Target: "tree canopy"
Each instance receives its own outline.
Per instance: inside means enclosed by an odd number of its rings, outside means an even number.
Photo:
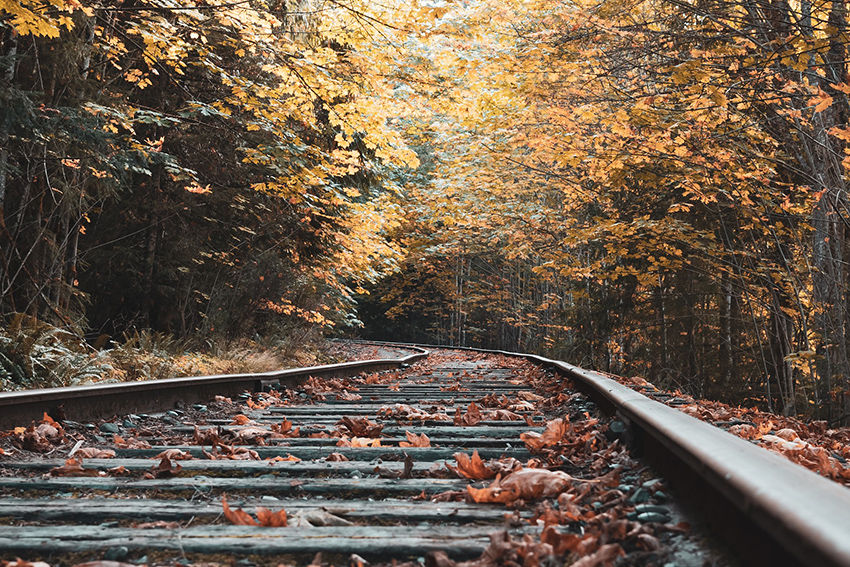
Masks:
[[[848,351],[846,167],[850,166],[846,4],[842,1],[733,0],[421,1],[414,2],[127,0],[106,6],[87,2],[0,0],[3,41],[0,56],[0,205],[2,309],[57,319],[89,331],[114,333],[136,325],[184,333],[198,332],[251,333],[299,321],[340,328],[363,321],[368,335],[542,352],[612,372],[635,373],[690,392],[842,421],[850,416],[850,358]]]

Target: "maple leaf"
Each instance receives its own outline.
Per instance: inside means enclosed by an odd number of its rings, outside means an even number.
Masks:
[[[98,458],[103,459],[114,458],[116,455],[116,451],[109,449],[102,449],[86,447],[78,449],[73,455],[82,458]]]
[[[520,437],[531,452],[540,452],[543,448],[552,446],[557,444],[562,440],[569,430],[569,426],[567,422],[564,418],[559,418],[548,422],[542,434],[535,432],[523,432]]]
[[[473,480],[484,480],[494,478],[498,472],[487,467],[478,454],[477,450],[474,450],[471,457],[461,452],[456,453],[453,455],[457,463],[457,469],[446,463],[447,468],[461,477]]]
[[[414,434],[408,431],[404,431],[408,440],[399,442],[399,447],[430,447],[431,445],[430,440],[426,434]]]
[[[164,455],[158,465],[154,465],[150,470],[144,474],[144,478],[149,479],[171,478],[176,475],[182,470],[182,466],[176,463],[172,468],[172,463],[168,457]]]
[[[454,418],[454,424],[458,426],[473,426],[478,424],[482,419],[482,417],[478,407],[474,402],[470,402],[465,415],[461,415],[461,407],[457,408]]]
[[[287,515],[284,509],[274,512],[264,507],[256,507],[257,520],[243,510],[239,509],[231,509],[227,502],[226,495],[222,494],[222,504],[223,514],[228,521],[235,525],[243,525],[269,527],[283,527],[287,526]]]
[[[353,418],[345,416],[336,423],[348,431],[350,436],[369,437],[379,437],[384,426],[373,422],[364,417],[360,418]]]
[[[474,502],[480,503],[500,503],[509,504],[520,499],[534,499],[557,496],[567,488],[576,479],[560,471],[551,471],[544,469],[520,469],[509,474],[503,478],[499,475],[489,487],[479,489],[470,485],[466,488]]]
[[[48,474],[52,476],[99,476],[100,474],[97,469],[85,469],[83,466],[83,459],[80,457],[71,457],[65,461],[64,465],[57,467],[51,469]]]
[[[155,456],[150,458],[155,459],[169,459],[170,461],[183,460],[190,460],[194,458],[191,453],[185,452],[179,449],[174,448],[170,449],[166,449]]]
[[[252,420],[247,416],[243,414],[236,414],[230,424],[233,425],[243,425],[256,424],[256,422]]]

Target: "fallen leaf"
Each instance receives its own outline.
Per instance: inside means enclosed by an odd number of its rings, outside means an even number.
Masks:
[[[408,441],[403,441],[399,442],[399,447],[431,447],[430,440],[426,434],[414,434],[408,431],[405,431],[406,436]]]
[[[626,555],[620,544],[604,544],[597,551],[580,559],[572,564],[571,567],[613,567],[615,558]]]
[[[226,499],[226,495],[222,494],[222,502],[223,514],[228,521],[235,525],[245,525],[256,526],[259,524],[248,513],[240,509],[232,510],[229,506]]]
[[[242,509],[231,509],[228,504],[226,499],[226,495],[222,495],[222,502],[223,514],[227,520],[236,525],[244,525],[268,527],[283,527],[287,526],[287,515],[284,509],[274,512],[264,507],[256,507],[257,521]]]
[[[175,521],[170,521],[160,520],[158,521],[147,522],[137,523],[132,523],[131,526],[138,529],[176,529],[180,527],[179,523]]]
[[[533,452],[540,452],[544,447],[548,447],[558,443],[562,440],[569,430],[569,425],[562,417],[548,422],[544,431],[542,434],[535,432],[526,432],[519,435],[529,450]]]
[[[151,447],[150,443],[146,441],[135,438],[130,438],[126,440],[117,434],[113,436],[113,443],[119,448],[142,449],[146,449]]]
[[[328,455],[325,459],[325,461],[333,462],[350,461],[347,457],[341,453],[333,452]]]
[[[277,462],[300,462],[301,459],[288,453],[286,457],[280,456],[264,459],[272,463]]]
[[[474,402],[470,402],[465,415],[462,415],[460,407],[457,408],[454,418],[454,424],[457,426],[473,426],[478,424],[482,419],[482,417],[478,407]]]
[[[353,437],[350,440],[346,437],[342,437],[337,443],[337,447],[381,447],[381,439],[377,438],[373,439],[369,438]]]
[[[275,512],[263,507],[257,507],[256,510],[257,517],[260,525],[264,527],[287,527],[287,515],[284,509],[280,509],[279,511]]]
[[[182,466],[176,463],[173,468],[169,457],[162,457],[162,458],[159,464],[152,467],[151,470],[144,474],[144,478],[149,479],[171,478],[177,474],[182,470]]]
[[[256,444],[261,445],[265,444],[265,438],[272,435],[272,431],[259,427],[246,427],[235,432],[235,442],[245,444]]]
[[[194,458],[192,454],[183,451],[179,449],[173,448],[172,449],[168,449],[161,452],[157,455],[150,458],[155,459],[161,459],[166,458],[172,461],[185,460],[190,460]]]
[[[97,469],[85,469],[83,466],[83,458],[73,457],[66,460],[64,465],[57,467],[51,469],[48,474],[51,476],[99,476],[100,474]]]
[[[478,454],[477,450],[474,450],[471,457],[464,453],[458,452],[453,455],[457,463],[457,468],[453,467],[447,463],[447,468],[461,477],[473,480],[484,480],[494,478],[497,474],[497,472],[488,468]]]
[[[86,447],[77,450],[73,455],[83,458],[95,458],[104,459],[113,458],[116,456],[116,452],[111,449],[102,449]]]
[[[255,424],[256,422],[252,420],[247,416],[243,414],[236,414],[230,424],[233,425],[244,425]]]
[[[360,418],[352,418],[344,415],[336,424],[348,430],[349,434],[353,437],[379,437],[383,428],[383,425],[375,423],[364,417]]]
[[[501,503],[508,504],[520,499],[534,499],[550,497],[555,497],[576,479],[561,471],[551,471],[544,469],[520,469],[509,474],[503,478],[497,476],[496,480],[488,487],[479,489],[470,485],[466,488],[474,502],[481,503]]]

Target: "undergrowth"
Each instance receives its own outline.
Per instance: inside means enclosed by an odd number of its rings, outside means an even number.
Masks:
[[[90,345],[77,334],[21,314],[15,314],[7,319],[6,325],[0,328],[0,391],[70,386],[90,383],[153,380],[184,376],[262,372],[288,367],[305,366],[322,362],[321,335],[313,329],[298,329],[276,337],[233,340],[209,339],[202,342],[176,338],[167,334],[145,330],[132,333],[110,348],[99,349]]]

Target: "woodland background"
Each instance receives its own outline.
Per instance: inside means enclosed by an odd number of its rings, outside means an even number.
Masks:
[[[304,337],[320,328],[323,332],[538,352],[609,372],[642,375],[656,384],[707,397],[843,423],[850,421],[850,356],[848,352],[848,148],[847,7],[845,1],[771,0],[500,0],[384,2],[317,0],[124,0],[102,4],[75,0],[0,0],[0,309],[7,321],[0,339],[0,379],[4,388],[23,387],[49,375],[61,381],[115,377],[115,359],[102,358],[107,350],[140,349],[156,335],[189,349],[245,337]],[[123,377],[145,377],[133,361],[123,365]]]

